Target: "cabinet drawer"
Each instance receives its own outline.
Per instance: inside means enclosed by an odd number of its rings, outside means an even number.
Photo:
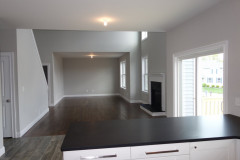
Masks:
[[[178,143],[174,144],[169,144],[155,145],[141,146],[131,147],[131,157],[132,159],[147,158],[162,157],[167,156],[184,155],[188,155],[189,153],[189,143]]]
[[[165,157],[151,158],[146,159],[148,160],[189,160],[189,156],[187,155],[183,155],[181,156],[173,156]]]
[[[97,160],[121,160],[130,159],[130,147],[123,147],[121,148],[115,148],[99,149],[87,150],[71,151],[67,151],[63,152],[63,159],[66,160]]]
[[[190,156],[191,160],[231,160],[236,160],[235,149],[235,140],[216,140],[218,141],[214,141],[196,142],[190,143]]]

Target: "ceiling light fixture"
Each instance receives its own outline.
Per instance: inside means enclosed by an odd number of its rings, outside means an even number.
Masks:
[[[91,58],[92,59],[95,57],[93,56],[97,56],[92,53],[88,54],[90,55],[85,55]]]
[[[108,23],[113,21],[113,19],[108,17],[102,17],[97,20],[102,23],[103,23],[103,24],[105,27],[108,26]]]
[[[109,24],[107,23],[109,22],[105,21],[103,22],[104,26],[107,26]]]

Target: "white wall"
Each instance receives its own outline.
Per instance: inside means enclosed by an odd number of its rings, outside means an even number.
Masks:
[[[63,98],[64,94],[64,84],[63,80],[64,82],[63,75],[63,59],[59,56],[57,54],[53,54],[53,83],[54,81],[53,85],[54,91],[53,89],[54,100],[55,104],[53,105],[55,105]]]
[[[48,111],[48,94],[47,85],[40,59],[32,30],[24,29],[17,29],[17,49],[18,71],[18,85],[19,107],[20,135],[22,135],[38,120]]]
[[[240,76],[239,72],[240,64],[239,62],[240,58],[240,44],[239,46],[240,38],[240,30],[239,32],[240,24],[239,18],[240,12],[240,0],[227,0],[221,2],[217,5],[200,15],[196,17],[184,24],[168,32],[167,33],[167,108],[168,116],[173,116],[173,63],[172,59],[173,54],[179,52],[204,46],[228,40],[229,41],[228,64],[228,101],[227,105],[229,109],[229,113],[240,116],[240,107],[235,107],[235,98],[240,96]]]
[[[130,92],[130,98],[138,101],[141,97],[140,92],[140,86],[141,84],[139,80],[141,77],[140,70],[141,66],[140,59],[141,56],[140,51],[140,37],[138,32],[105,32],[83,31],[57,31],[39,30],[35,30],[34,32],[39,50],[42,62],[44,63],[48,63],[52,64],[52,54],[55,52],[130,52],[130,81],[131,85]],[[52,73],[51,76],[52,79]],[[53,100],[53,94],[52,97]]]
[[[89,95],[103,95],[101,94],[108,95],[119,94],[119,62],[118,58],[92,58],[94,59],[86,58],[64,58],[63,60],[64,86],[64,94],[68,96]]]
[[[149,74],[149,75],[159,73],[166,73],[166,33],[164,32],[148,32],[148,38],[142,41],[141,42],[141,51],[142,57],[147,56],[148,56]],[[149,99],[149,94],[145,92],[141,92],[142,98],[143,101],[148,103]]]

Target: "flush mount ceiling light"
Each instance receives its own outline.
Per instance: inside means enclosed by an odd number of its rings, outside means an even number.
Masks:
[[[97,20],[102,23],[104,23],[102,24],[106,27],[109,23],[110,22],[114,21],[113,20],[112,18],[108,17],[102,17]]]
[[[86,55],[89,56],[91,59],[94,58],[94,56],[97,56],[91,53],[90,55]]]

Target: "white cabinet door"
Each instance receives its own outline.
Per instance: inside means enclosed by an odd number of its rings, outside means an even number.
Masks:
[[[236,159],[235,152],[235,140],[221,140],[217,141],[212,141],[198,142],[194,142],[190,144],[190,160],[234,160]]]
[[[236,151],[235,149],[236,153],[236,160],[240,160],[240,140],[238,138],[236,141]]]
[[[189,143],[177,143],[173,144],[167,144],[155,145],[141,146],[131,147],[131,159],[145,159],[161,157],[173,156],[182,155],[189,155]]]
[[[68,151],[64,151],[63,154],[63,159],[66,160],[126,160],[130,159],[130,147],[124,147],[120,148],[110,148],[100,149],[84,150]]]
[[[189,160],[189,156],[187,155],[183,155],[185,156],[174,156],[164,157],[152,158],[144,159],[147,160]]]

